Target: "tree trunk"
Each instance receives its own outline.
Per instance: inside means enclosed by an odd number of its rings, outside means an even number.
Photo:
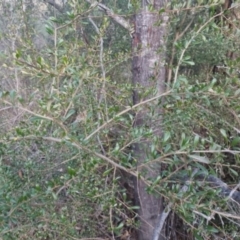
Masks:
[[[142,0],[142,9],[135,17],[135,30],[132,43],[133,53],[133,63],[132,67],[134,88],[133,99],[133,104],[136,104],[143,100],[150,98],[155,94],[160,94],[165,92],[165,69],[164,65],[165,57],[165,42],[166,24],[168,19],[165,13],[159,15],[159,10],[163,7],[167,0],[154,0],[153,6],[154,10],[149,11],[147,0]],[[136,201],[140,206],[139,215],[140,225],[138,233],[138,240],[148,240],[152,238],[154,228],[156,224],[157,217],[161,210],[161,198],[147,193],[146,190],[146,184],[141,180],[137,178],[135,185],[135,191]],[[133,149],[135,159],[137,159],[137,171],[143,175],[145,179],[155,179],[160,173],[160,166],[155,164],[148,164],[146,168],[140,166],[149,159],[149,151],[151,142],[146,139],[142,139],[139,143],[134,144]],[[157,121],[150,116],[150,106],[145,105],[141,107],[136,114],[135,121],[135,127],[139,128],[147,126],[153,130],[155,136],[160,136],[162,132],[161,125],[161,107],[155,103],[155,113],[158,117]],[[150,94],[145,94],[147,90]]]
[[[133,59],[132,63],[133,83],[134,87],[133,100],[134,105],[155,95],[159,95],[165,91],[165,35],[167,28],[167,24],[168,18],[166,13],[159,13],[159,10],[164,7],[169,0],[142,0],[141,10],[135,16],[135,22],[134,31],[132,31],[132,27],[128,20],[116,14],[106,6],[98,1],[86,0],[93,7],[97,6],[102,11],[103,11],[116,22],[129,31],[133,35],[132,40]],[[146,191],[146,184],[140,178],[135,180],[135,200],[140,205],[139,218],[141,224],[138,233],[138,240],[148,240],[152,238],[158,215],[161,213],[161,196],[149,195]],[[137,171],[143,175],[145,179],[155,179],[160,173],[160,167],[156,163],[148,164],[147,167],[142,167],[149,157],[150,141],[142,138],[139,142],[133,145],[133,150],[134,158],[137,159]],[[162,133],[161,124],[162,114],[160,105],[156,102],[154,108],[155,115],[157,115],[157,119],[150,116],[150,106],[146,104],[141,106],[135,117],[135,128],[142,128],[146,127],[151,128],[155,136],[160,137]],[[52,0],[44,0],[60,11],[59,5],[54,4]],[[150,102],[151,107],[154,106]],[[148,94],[145,93],[147,89]]]

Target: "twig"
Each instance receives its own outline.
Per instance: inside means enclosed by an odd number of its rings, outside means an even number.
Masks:
[[[91,22],[100,38],[100,52],[99,57],[102,74],[103,83],[99,93],[99,96],[97,96],[98,100],[98,106],[99,108],[103,99],[104,99],[105,113],[107,121],[108,119],[107,108],[106,91],[105,87],[106,83],[106,77],[105,70],[103,62],[103,37],[102,37],[100,32],[99,29],[96,24],[92,19],[93,18],[89,17],[89,21]],[[105,154],[105,150],[98,134],[97,137],[97,139],[103,153]],[[100,117],[100,112],[98,112],[98,127],[99,127],[101,116]]]
[[[182,32],[180,34],[176,33],[175,38],[173,42],[172,50],[171,52],[171,56],[168,66],[169,66],[168,69],[167,86],[167,90],[171,89],[170,88],[170,84],[172,77],[172,71],[171,67],[172,67],[176,51],[175,44],[187,31],[192,24],[192,23],[194,19],[193,17],[192,19]]]
[[[43,119],[51,121],[56,123],[66,132],[64,133],[68,133],[68,129],[62,124],[63,123],[54,118],[42,115],[41,115],[30,110],[26,108],[19,106],[16,107],[23,111],[28,113],[41,119]],[[13,106],[13,104],[12,103],[2,99],[0,99],[0,101],[1,101],[8,105]]]
[[[99,102],[98,104],[100,105],[102,101],[102,100],[104,96],[105,102],[106,105],[106,92],[105,88],[106,78],[105,68],[103,62],[103,37],[102,37],[100,32],[99,29],[96,24],[92,19],[93,18],[89,17],[89,21],[91,22],[100,38],[100,52],[99,57],[101,69],[102,73],[103,83],[102,87],[100,91]]]
[[[113,219],[112,212],[113,214],[113,209],[111,205],[109,211],[110,218],[111,232],[112,236],[112,240],[115,240],[114,231]],[[116,167],[114,167],[114,170],[112,182],[112,184],[113,182],[111,191],[112,197],[114,197],[114,185],[115,187],[114,181],[116,174]]]

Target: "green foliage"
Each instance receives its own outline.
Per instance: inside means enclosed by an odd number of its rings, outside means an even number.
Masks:
[[[132,107],[132,90],[130,68],[131,53],[130,48],[131,38],[128,32],[115,24],[95,8],[91,10],[92,18],[99,31],[88,19],[89,5],[82,1],[69,1],[62,14],[51,15],[52,9],[46,10],[47,19],[37,31],[33,26],[40,26],[37,17],[31,22],[35,7],[23,13],[29,19],[21,18],[22,9],[16,4],[16,19],[27,25],[21,32],[15,23],[4,19],[16,31],[14,36],[7,29],[4,33],[10,40],[19,39],[0,60],[6,69],[1,73],[0,112],[1,132],[0,147],[0,239],[75,239],[96,237],[119,238],[125,233],[138,226],[135,210],[139,208],[133,201],[133,176],[138,174],[135,170],[137,159],[133,159],[134,143],[149,142],[145,163],[146,167],[155,162],[161,171],[156,178],[147,177],[144,172],[140,176],[145,179],[148,193],[164,196],[166,201],[173,203],[172,207],[180,222],[186,226],[179,231],[184,234],[191,232],[196,239],[206,239],[210,236],[215,237],[222,233],[233,238],[239,231],[238,222],[230,217],[240,213],[235,204],[226,202],[219,189],[215,189],[205,181],[194,178],[193,173],[196,169],[201,173],[217,176],[229,184],[238,183],[239,167],[239,81],[238,74],[239,56],[229,59],[227,53],[237,45],[235,29],[229,29],[213,17],[221,7],[218,2],[208,3],[204,1],[171,1],[172,14],[170,17],[166,64],[171,75],[166,84],[171,91],[159,104],[154,101]],[[119,14],[131,14],[139,9],[137,1],[102,1]],[[140,127],[134,127],[134,117],[142,108],[151,119]],[[46,36],[40,50],[33,37]],[[214,65],[224,65],[224,74],[212,71]],[[161,128],[162,136],[155,136],[154,131]],[[148,95],[151,90],[143,89],[143,95]],[[6,79],[13,79],[8,85]],[[186,191],[182,190],[187,181]],[[157,108],[161,108],[161,117]]]
[[[113,118],[129,101],[129,85],[116,93],[116,81],[110,81],[110,77],[120,73],[114,73],[116,66],[127,67],[121,65],[129,58],[128,51],[129,45],[124,44],[120,31],[115,30],[116,26],[96,11],[100,20],[97,24],[100,31],[99,36],[87,18],[82,21],[75,21],[89,9],[87,5],[74,5],[75,10],[61,17],[49,17],[45,25],[45,32],[51,40],[46,47],[39,52],[34,51],[34,42],[28,49],[23,45],[13,52],[15,64],[13,65],[23,81],[29,84],[29,95],[22,87],[20,92],[13,89],[1,92],[1,106],[8,107],[13,104],[17,105],[24,115],[19,117],[18,122],[12,125],[8,124],[8,131],[3,132],[1,140],[1,203],[1,237],[5,239],[70,239],[84,237],[105,236],[108,232],[117,235],[122,235],[124,225],[132,226],[134,222],[130,219],[134,217],[132,202],[125,189],[120,189],[121,173],[98,157],[96,153],[106,150],[106,154],[116,154],[123,166],[130,167],[131,156],[121,151],[129,141],[123,136],[119,136],[119,142],[114,138],[110,139],[111,132],[109,126],[88,140],[86,138],[108,119]],[[133,119],[120,115],[111,126],[126,124],[132,124]],[[99,39],[104,37],[104,58],[100,59]],[[113,29],[117,34],[113,36],[116,40],[108,39],[109,32]],[[108,66],[101,71],[100,64]],[[109,40],[114,46],[110,49]],[[123,78],[118,84],[124,84]],[[103,71],[108,75],[103,76]],[[14,113],[8,112],[9,116]]]

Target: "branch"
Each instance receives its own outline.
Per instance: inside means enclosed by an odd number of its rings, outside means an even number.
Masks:
[[[194,178],[201,181],[207,181],[210,186],[217,189],[217,188],[221,190],[221,192],[220,192],[222,196],[227,197],[227,200],[232,200],[240,204],[240,192],[236,190],[239,187],[240,183],[233,189],[229,188],[227,184],[220,179],[212,175],[208,175],[204,173],[197,174],[195,174],[199,172],[199,169],[195,169],[191,177],[192,180]],[[165,222],[171,210],[173,203],[170,202],[165,208],[159,216],[157,220],[157,223],[154,229],[152,240],[158,240],[162,229]],[[188,190],[188,186],[190,182],[190,178],[188,176],[185,180],[184,186],[181,188],[180,192],[185,192]],[[196,211],[193,211],[197,214],[207,219],[208,221],[212,219],[212,216],[206,216],[203,214]],[[229,215],[230,218],[233,215]]]
[[[157,223],[155,229],[154,227],[154,231],[153,235],[152,240],[158,240],[164,224],[171,210],[173,203],[170,202],[165,208],[159,216],[157,220]],[[187,180],[182,188],[181,188],[180,192],[186,192],[188,189],[188,185],[189,187],[190,182]],[[197,173],[198,169],[195,169],[191,177],[192,177]]]
[[[240,192],[235,189],[237,188],[232,189],[224,182],[220,179],[212,175],[207,176],[205,173],[201,173],[196,177],[197,179],[202,181],[206,180],[210,186],[217,189],[217,188],[221,190],[221,194],[228,199],[232,200],[240,204]]]
[[[97,6],[99,10],[103,11],[111,18],[120,25],[129,31],[131,35],[133,34],[134,30],[130,23],[124,18],[116,14],[109,8],[103,4],[96,1],[95,2],[90,0],[86,0],[87,2],[91,4],[91,6]]]
[[[111,18],[120,25],[129,31],[131,35],[133,34],[134,30],[130,23],[124,18],[116,14],[109,8],[103,4],[96,1],[86,0],[87,2],[91,4],[90,8],[93,8],[97,6],[99,10],[103,11]],[[45,2],[57,9],[59,12],[63,13],[63,8],[53,0],[44,0],[44,2]]]
[[[107,108],[106,91],[105,87],[106,85],[106,77],[104,65],[103,60],[103,42],[104,44],[103,38],[101,35],[100,31],[96,24],[92,19],[93,18],[89,17],[90,22],[91,22],[100,38],[100,53],[99,57],[102,73],[103,83],[100,90],[99,95],[98,97],[97,95],[98,104],[98,108],[104,98],[104,103],[106,112],[106,116],[108,116],[107,112]],[[105,153],[105,151],[102,143],[100,139],[99,134],[97,135],[97,139],[103,153]],[[99,118],[98,124],[98,128],[100,125],[100,121],[101,117],[99,111],[98,114],[98,120]]]
[[[119,113],[115,116],[104,123],[95,130],[89,135],[85,138],[85,142],[86,141],[88,140],[102,129],[112,122],[117,118],[130,111],[136,108],[149,102],[151,102],[155,100],[159,99],[170,94],[171,92],[171,90],[162,94],[155,96],[154,97],[141,102],[137,104],[132,106],[133,107],[128,107]]]
[[[237,189],[240,184],[239,184],[233,189],[232,189],[224,182],[219,178],[212,175],[208,175],[207,173],[200,172],[198,169],[198,175],[197,173],[193,180],[202,181],[200,182],[205,182],[211,187],[214,189],[219,189],[220,191],[221,196],[226,197],[228,201],[229,199],[236,202],[240,204],[240,191],[237,190]],[[189,181],[189,177],[187,176],[177,176],[177,178],[184,181],[184,182]],[[175,181],[177,179],[173,177]]]
[[[212,17],[207,21],[194,33],[189,41],[185,44],[185,48],[183,49],[178,61],[177,67],[176,67],[174,79],[173,84],[173,86],[175,86],[178,79],[178,73],[184,57],[185,53],[191,44],[204,28],[213,20],[219,16],[221,16],[225,11],[224,9],[223,11],[217,14]]]
[[[44,0],[44,2],[45,2],[52,6],[56,9],[61,13],[63,13],[63,9],[60,5],[55,2],[55,0]]]
[[[102,72],[103,84],[100,90],[99,101],[98,105],[100,105],[102,101],[103,97],[105,101],[105,105],[107,108],[106,95],[105,97],[106,91],[105,87],[106,79],[106,73],[103,61],[103,37],[102,37],[99,29],[96,24],[92,19],[93,18],[89,17],[90,22],[91,22],[100,38],[100,53],[99,57],[101,69]]]
[[[153,235],[152,240],[158,240],[162,229],[167,217],[168,217],[169,214],[171,210],[172,204],[173,203],[169,203],[165,208],[161,214],[159,214],[159,216],[157,220],[157,224],[154,230],[154,231]]]

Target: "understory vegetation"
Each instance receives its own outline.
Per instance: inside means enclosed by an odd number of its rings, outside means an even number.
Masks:
[[[95,4],[85,0],[52,1],[14,1],[1,0],[0,43],[0,240],[23,239],[137,239],[136,232],[140,225],[137,212],[141,204],[134,197],[134,181],[139,178],[145,181],[148,193],[164,197],[163,208],[168,215],[164,221],[164,232],[168,239],[237,239],[240,233],[240,194],[239,190],[240,144],[240,95],[239,14],[240,10],[238,0],[227,7],[220,1],[171,1],[156,14],[166,13],[169,18],[167,27],[166,44],[158,51],[165,54],[164,65],[166,69],[165,93],[145,100],[144,96],[155,90],[138,87],[143,100],[134,105],[133,101],[131,33],[116,23]],[[151,164],[157,163],[160,173],[158,177],[148,178],[136,170],[137,160],[133,152],[133,145],[140,142],[148,142],[148,154],[144,165],[150,169]],[[126,17],[130,21],[140,7],[137,1],[125,0],[105,0],[101,2],[117,15]],[[147,122],[140,127],[135,127],[135,117],[143,108],[151,118],[152,124]],[[161,126],[161,133],[157,138],[150,124]]]

